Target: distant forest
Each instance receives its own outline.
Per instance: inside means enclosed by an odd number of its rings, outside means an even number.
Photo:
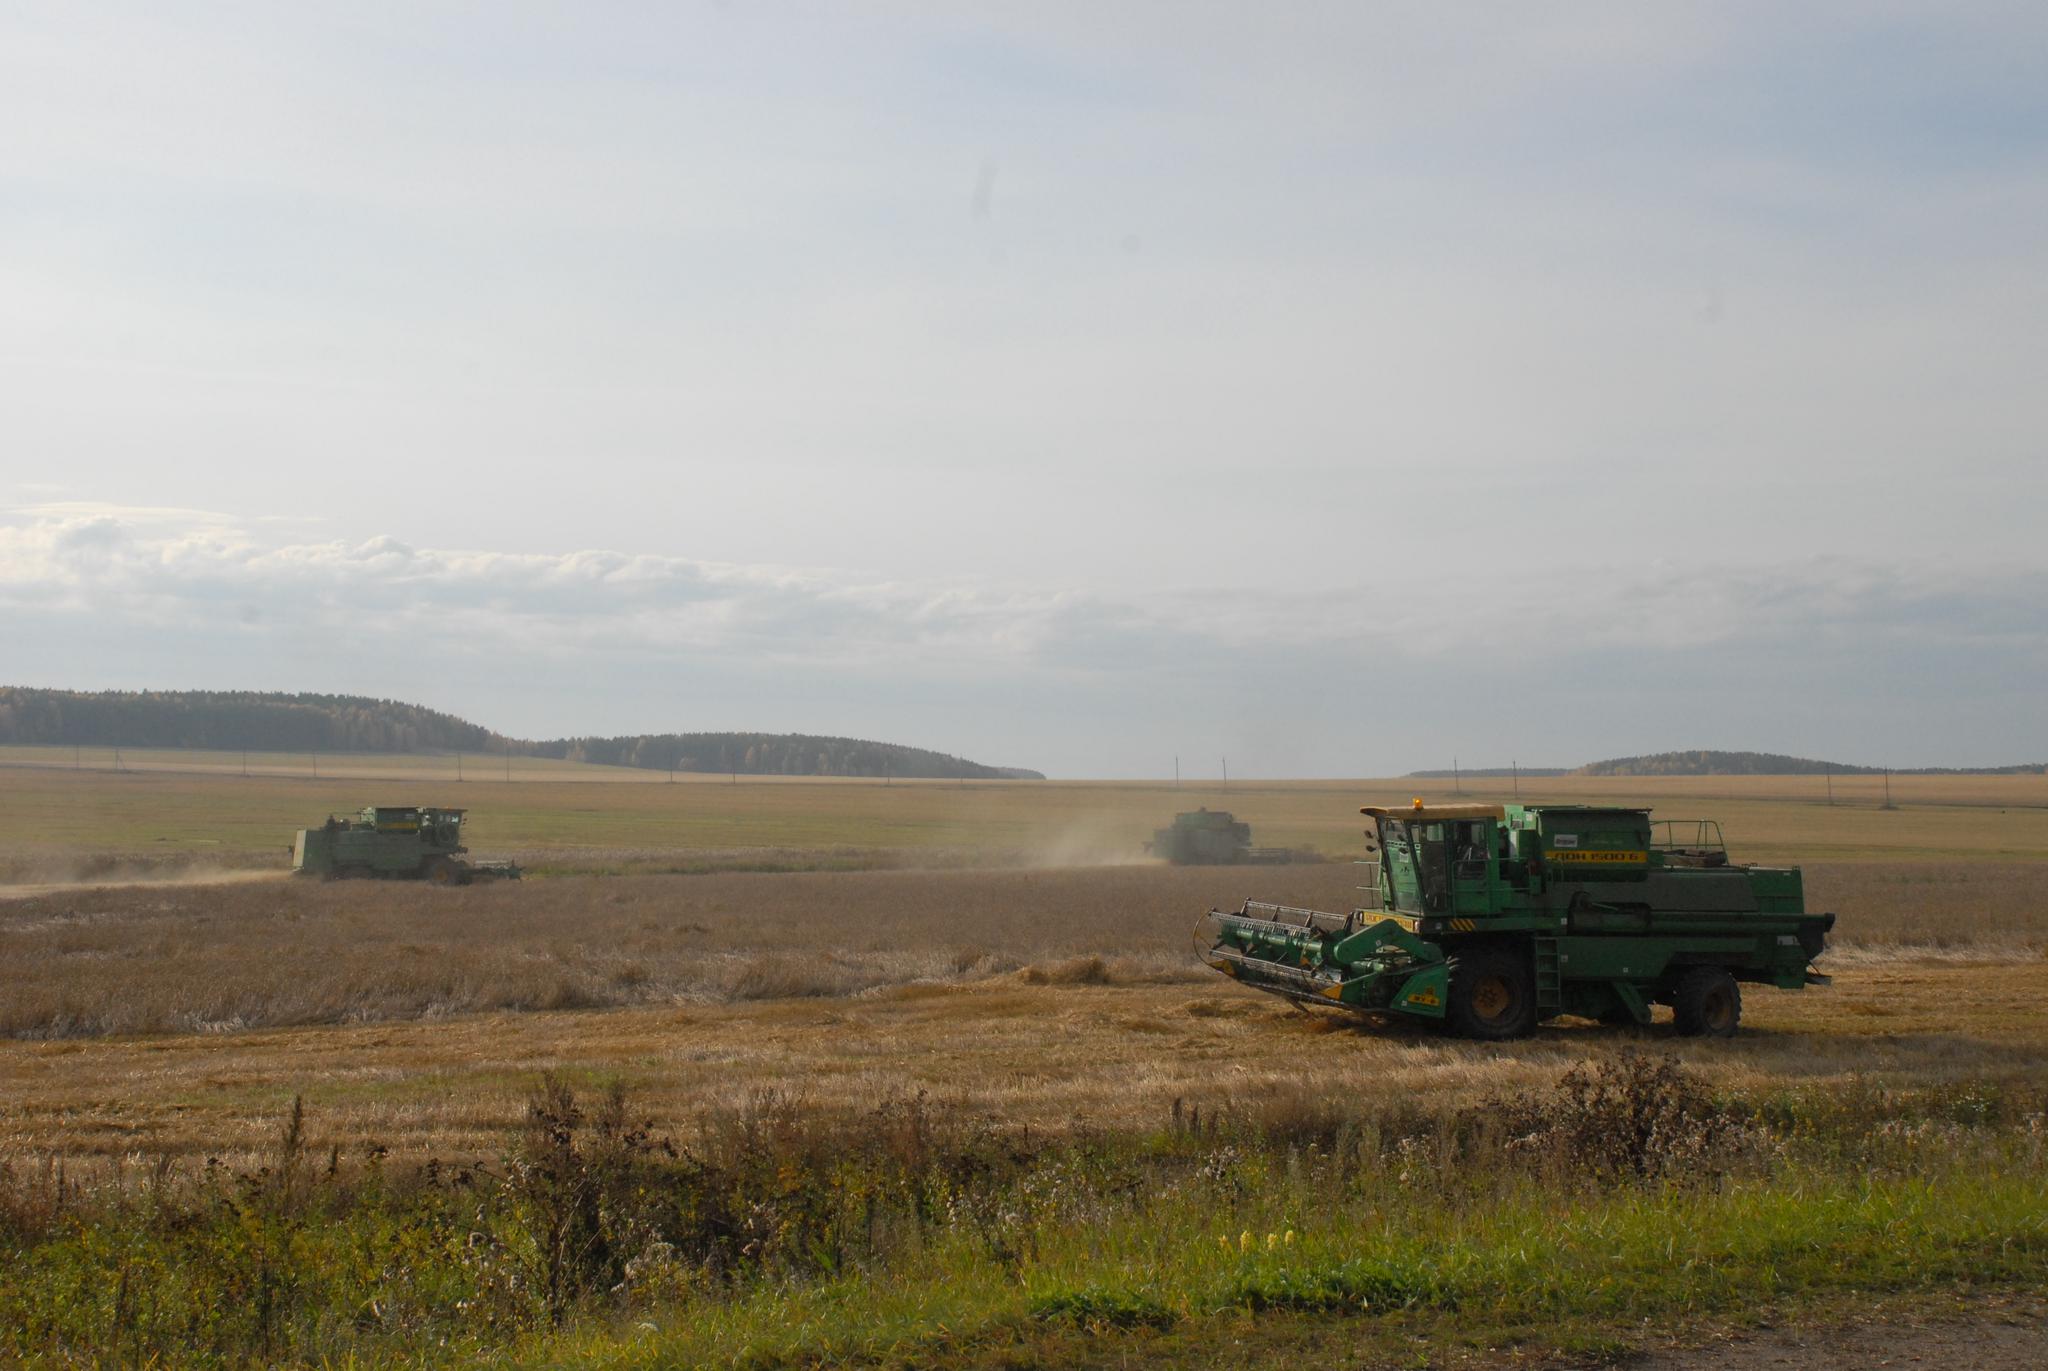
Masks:
[[[1880,766],[1854,765],[1778,754],[1743,751],[1698,750],[1669,752],[1595,762],[1577,769],[1573,774],[1590,776],[1833,775],[1882,775],[1887,769]],[[1890,768],[1893,775],[1967,774],[1972,775],[2041,774],[2048,771],[2048,762],[1977,768]]]
[[[756,733],[690,733],[531,741],[507,737],[449,714],[393,699],[302,693],[185,691],[90,692],[0,687],[0,744],[113,746],[292,752],[477,753],[553,758],[647,769],[748,774],[965,779],[1044,779],[1039,771],[988,766],[926,749],[850,738]]]
[[[746,774],[991,779],[1044,779],[1042,772],[989,766],[925,749],[843,737],[749,733],[689,733],[570,739],[520,745],[528,755],[648,769]]]
[[[1603,760],[1572,769],[1544,768],[1520,768],[1522,777],[1593,776],[1854,775],[1883,775],[1885,768],[1750,751],[1694,750],[1678,751]],[[1977,768],[1891,768],[1893,775],[2011,775],[2048,773],[2048,762]],[[1499,778],[1515,774],[1508,768],[1473,768],[1454,772],[1448,769],[1417,771],[1407,774],[1414,779]]]

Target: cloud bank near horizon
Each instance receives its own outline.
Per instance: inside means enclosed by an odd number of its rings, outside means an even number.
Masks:
[[[1176,754],[1231,756],[1234,775],[1365,775],[1432,765],[1455,753],[1469,764],[1569,762],[1681,746],[1739,746],[1908,765],[2010,763],[2048,754],[2035,684],[2048,664],[2048,567],[1818,558],[1736,567],[1547,568],[1518,578],[1421,571],[1311,592],[1273,593],[1229,587],[1129,596],[967,579],[871,579],[810,567],[744,565],[602,548],[543,554],[413,546],[390,536],[308,539],[288,526],[195,510],[52,503],[0,513],[0,610],[10,629],[1,673],[10,683],[88,688],[284,688],[405,696],[515,731],[594,733],[724,727],[879,736],[1065,775],[1166,775]]]

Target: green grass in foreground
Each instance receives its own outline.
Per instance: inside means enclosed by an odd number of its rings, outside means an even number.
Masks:
[[[1604,1346],[1650,1319],[1666,1325],[1848,1297],[2038,1285],[2048,1278],[2042,1102],[1967,1083],[1924,1093],[1710,1100],[1675,1064],[1637,1057],[1568,1075],[1557,1088],[1454,1113],[1359,1114],[1324,1098],[1213,1107],[1152,1134],[1046,1138],[898,1100],[869,1113],[828,1117],[778,1098],[706,1120],[680,1148],[636,1130],[619,1095],[589,1109],[553,1082],[535,1091],[526,1130],[498,1164],[395,1173],[322,1155],[295,1118],[270,1164],[248,1174],[146,1172],[88,1183],[15,1165],[0,1176],[0,1360],[215,1365],[448,1363],[637,1366],[970,1363],[1086,1343],[1170,1356],[1213,1335],[1256,1336],[1304,1317],[1342,1320],[1362,1338],[1428,1320],[1551,1345]]]

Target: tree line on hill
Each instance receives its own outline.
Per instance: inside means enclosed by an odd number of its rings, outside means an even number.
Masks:
[[[488,730],[445,713],[394,700],[306,693],[184,691],[86,692],[0,687],[0,743],[183,748],[227,750],[344,752],[503,751],[503,740]]]
[[[702,732],[698,733],[575,738],[526,745],[530,755],[601,764],[664,770],[767,775],[973,779],[1044,779],[1041,773],[1023,769],[988,766],[931,750],[851,738],[793,734]]]
[[[2048,763],[2022,764],[1974,768],[1946,767],[1894,768],[1848,764],[1779,754],[1748,751],[1694,750],[1669,752],[1605,760],[1580,767],[1572,774],[1589,776],[1862,775],[1997,775],[2042,774],[2048,771]]]
[[[1720,750],[1689,750],[1608,759],[1573,768],[1520,768],[1520,776],[1604,776],[1855,775],[2002,775],[2048,774],[2048,763],[2018,764],[1994,767],[1962,768],[1945,767],[1895,768],[1846,764],[1772,753]],[[1415,771],[1407,774],[1414,779],[1451,779],[1455,774],[1467,778],[1510,776],[1510,768]]]
[[[477,753],[549,758],[650,769],[740,774],[963,779],[1044,779],[1034,770],[988,766],[927,749],[858,739],[795,734],[705,732],[531,741],[508,737],[443,712],[400,701],[328,694],[231,691],[74,691],[0,686],[0,744],[304,752]]]

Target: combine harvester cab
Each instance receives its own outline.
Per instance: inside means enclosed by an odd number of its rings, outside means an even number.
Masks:
[[[463,859],[462,829],[465,809],[428,806],[371,806],[345,819],[330,815],[323,827],[298,831],[293,845],[293,874],[331,879],[351,878],[420,879],[443,885],[466,884],[476,880],[518,879],[522,872],[510,862],[472,863]]]
[[[1569,1014],[1615,1023],[1649,1024],[1652,1004],[1670,1004],[1681,1035],[1729,1036],[1740,1022],[1742,982],[1794,989],[1827,980],[1813,969],[1835,915],[1804,913],[1801,872],[1731,864],[1714,821],[1651,821],[1649,810],[1577,806],[1425,805],[1418,800],[1409,810],[1367,807],[1377,850],[1363,908],[1341,915],[1248,901],[1238,912],[1211,911],[1204,961],[1248,985],[1306,1003],[1438,1021],[1462,1036],[1495,1040],[1524,1036],[1542,1021]]]

